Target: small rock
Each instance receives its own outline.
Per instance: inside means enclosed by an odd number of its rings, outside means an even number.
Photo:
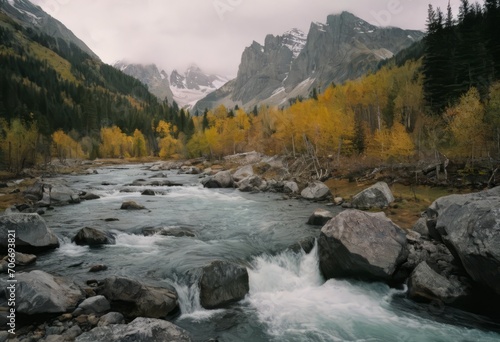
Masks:
[[[82,325],[84,325],[88,323],[88,316],[86,315],[81,315],[77,317],[73,320],[75,320],[77,324]]]
[[[68,329],[63,335],[66,338],[70,340],[73,340],[84,332],[82,330],[78,325],[74,325],[74,326]]]
[[[144,190],[141,194],[141,195],[146,196],[155,196],[155,192],[154,191],[150,189],[148,189]]]
[[[98,325],[99,321],[99,317],[95,316],[97,315],[92,314],[88,316],[88,321],[90,325],[95,327],[96,326]]]
[[[109,312],[101,317],[97,325],[100,326],[105,326],[115,324],[121,324],[125,323],[125,319],[123,315],[121,313],[115,312]]]
[[[99,265],[94,265],[90,267],[89,272],[99,272],[107,270],[108,268],[107,266],[102,264],[97,264]]]
[[[66,313],[58,317],[59,321],[62,322],[68,321],[72,319],[73,317],[74,316],[70,313]]]
[[[146,209],[144,206],[140,205],[133,201],[125,201],[127,202],[123,202],[120,209],[125,210],[141,210]]]
[[[343,204],[344,203],[344,199],[341,197],[335,197],[333,201],[335,205],[337,205],[338,206]]]
[[[74,316],[84,314],[98,313],[102,313],[110,310],[110,304],[108,300],[102,295],[91,297],[86,299],[81,303],[80,303],[78,307],[73,314]]]

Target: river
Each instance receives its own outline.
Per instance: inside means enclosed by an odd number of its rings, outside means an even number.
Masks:
[[[284,200],[282,195],[269,193],[249,194],[230,189],[203,189],[196,175],[179,175],[175,172],[150,172],[147,164],[97,168],[98,174],[64,176],[72,188],[97,194],[102,198],[48,211],[43,217],[61,240],[61,247],[54,251],[39,256],[35,268],[70,278],[82,283],[90,279],[101,279],[113,275],[127,276],[155,286],[173,286],[178,291],[181,312],[172,318],[173,322],[191,333],[195,341],[206,341],[214,337],[221,341],[426,341],[500,341],[499,328],[477,316],[437,306],[421,306],[405,299],[405,289],[392,289],[384,284],[331,279],[325,282],[320,273],[316,246],[309,254],[290,251],[287,247],[305,238],[319,236],[320,229],[305,224],[309,215],[317,208],[325,208],[335,212],[340,209],[300,200]],[[203,309],[199,303],[196,270],[214,260],[228,260],[243,263],[249,271],[250,291],[244,300],[224,309],[208,311]],[[77,246],[71,243],[71,239],[82,227],[93,227],[116,234],[116,244],[97,248]],[[155,187],[156,196],[141,196],[140,192],[146,188],[127,185],[138,179],[152,179],[159,176],[184,185],[171,187]],[[143,236],[142,230],[149,227],[182,228],[194,233],[195,237]],[[148,208],[141,211],[125,211],[119,209],[122,201],[132,200]],[[109,269],[100,273],[88,273],[90,265],[105,264]]]

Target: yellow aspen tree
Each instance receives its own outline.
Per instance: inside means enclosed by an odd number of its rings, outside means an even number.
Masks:
[[[53,156],[57,158],[62,161],[68,158],[82,158],[84,155],[80,144],[65,133],[61,129],[52,134],[52,146]]]
[[[158,145],[160,149],[159,154],[160,158],[166,159],[167,158],[175,158],[179,157],[179,152],[181,151],[182,147],[179,141],[173,137],[174,132],[175,134],[176,127],[162,120],[161,119],[156,128],[156,132],[159,134],[159,138]]]
[[[133,134],[133,146],[132,155],[139,158],[144,157],[148,155],[148,150],[146,141],[143,134],[142,133],[139,129],[135,129],[135,130]]]
[[[445,112],[445,116],[449,123],[449,128],[454,138],[457,147],[457,151],[460,156],[474,158],[480,153],[480,149],[484,143],[484,139],[486,128],[483,121],[484,117],[484,107],[481,102],[479,93],[476,88],[471,88],[466,94],[462,95],[458,104]]]

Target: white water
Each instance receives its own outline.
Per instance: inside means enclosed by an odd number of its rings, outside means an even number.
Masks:
[[[286,252],[275,256],[256,257],[253,269],[249,269],[250,293],[246,300],[256,309],[260,323],[266,325],[269,333],[277,341],[431,341],[499,341],[499,336],[495,334],[488,334],[475,330],[438,323],[415,316],[398,312],[390,305],[393,295],[402,295],[403,291],[391,290],[387,285],[359,283],[332,279],[324,282],[319,271],[316,245],[310,254]]]

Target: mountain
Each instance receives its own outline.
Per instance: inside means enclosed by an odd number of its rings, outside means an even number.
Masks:
[[[160,120],[174,121],[182,133],[187,121],[185,115],[179,119],[180,111],[161,103],[150,93],[144,84],[95,58],[71,42],[49,36],[36,27],[27,27],[4,12],[5,2],[0,13],[0,118],[8,122],[20,121],[26,123],[33,123],[46,138],[59,128],[78,137],[87,137],[87,148],[93,151],[97,149],[101,128],[116,125],[127,134],[132,134],[136,129],[140,129],[148,141],[154,141],[154,132],[152,127]],[[14,1],[14,5],[27,4],[27,1],[20,2]],[[39,17],[47,17],[42,13],[38,13]]]
[[[175,100],[180,107],[190,109],[197,103],[197,101],[218,89],[228,81],[227,77],[212,74],[208,74],[202,71],[197,65],[193,64],[181,75],[177,70],[173,70],[170,76],[170,81]]]
[[[27,0],[0,0],[0,10],[23,27],[35,29],[56,39],[61,39],[69,45],[73,44],[75,45],[90,56],[96,59],[100,59],[84,42],[77,37],[66,27],[59,21],[55,19],[45,12],[39,7]]]
[[[168,74],[164,71],[160,71],[155,64],[146,65],[129,63],[125,61],[120,61],[114,64],[114,68],[118,69],[126,74],[135,78],[147,86],[150,92],[154,95],[161,101],[166,100],[170,103],[172,103],[174,99],[174,94],[173,94],[170,86]]]
[[[333,83],[339,84],[351,79],[355,79],[375,69],[380,62],[396,54],[403,49],[422,39],[424,35],[422,31],[408,30],[391,27],[376,27],[348,12],[344,12],[340,14],[328,16],[326,23],[312,23],[307,36],[295,28],[280,36],[267,35],[265,39],[264,45],[254,42],[244,50],[236,79],[217,91],[200,100],[194,108],[200,111],[206,108],[213,108],[220,104],[230,107],[238,105],[248,109],[256,105],[265,104],[282,106],[287,104],[289,99],[308,96],[314,88],[320,91]]]

